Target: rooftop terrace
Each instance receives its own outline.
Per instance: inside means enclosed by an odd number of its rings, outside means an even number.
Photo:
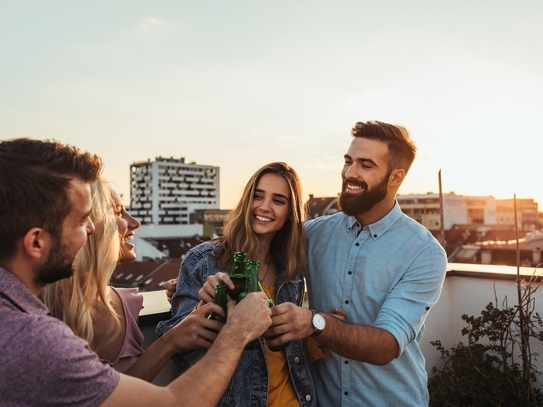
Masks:
[[[500,307],[506,297],[510,307],[516,303],[517,294],[515,281],[517,271],[516,267],[472,264],[449,263],[443,290],[440,299],[430,312],[426,321],[424,335],[422,339],[421,347],[426,359],[426,367],[430,376],[433,366],[441,367],[442,363],[439,352],[431,345],[429,341],[440,340],[447,350],[461,341],[467,343],[466,338],[462,336],[461,332],[466,323],[460,319],[462,314],[478,316],[490,301]],[[141,313],[140,324],[145,336],[147,345],[156,339],[154,332],[156,323],[161,320],[169,318],[170,305],[163,290],[143,293],[144,299],[144,308]],[[174,362],[170,361],[159,375],[154,382],[158,384],[166,384],[180,373]],[[543,290],[535,292],[535,311],[543,315]],[[534,267],[520,267],[520,276],[528,280],[534,273]],[[540,343],[532,343],[532,351],[543,354],[543,349]],[[543,361],[535,360],[539,370],[543,371]],[[539,379],[538,385],[543,385],[543,379]],[[543,270],[538,270],[538,275],[543,275]]]

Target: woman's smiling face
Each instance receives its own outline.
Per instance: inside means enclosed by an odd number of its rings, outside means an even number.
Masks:
[[[258,235],[270,235],[272,238],[283,226],[287,220],[290,214],[290,190],[287,181],[282,177],[276,174],[266,173],[258,181],[253,199],[252,209],[253,221],[252,226],[254,232]]]
[[[114,212],[116,216],[117,228],[121,241],[121,251],[119,259],[119,263],[136,260],[135,245],[129,241],[133,239],[135,230],[140,227],[141,223],[127,212],[120,196],[117,191],[111,188],[111,192],[114,208]]]

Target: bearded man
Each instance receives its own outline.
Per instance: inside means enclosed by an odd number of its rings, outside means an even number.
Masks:
[[[332,351],[330,356],[310,364],[320,406],[427,406],[429,402],[425,361],[419,346],[428,312],[439,298],[446,271],[447,261],[445,251],[425,227],[403,214],[396,200],[396,194],[416,156],[416,148],[406,128],[382,122],[357,122],[352,131],[353,139],[345,156],[342,174],[342,189],[339,201],[341,212],[308,221],[305,226],[308,261],[306,272],[310,310],[289,304],[279,304],[271,310],[273,323],[267,334],[281,335],[275,342],[284,342],[311,336]],[[328,313],[340,308],[347,312],[347,323]]]

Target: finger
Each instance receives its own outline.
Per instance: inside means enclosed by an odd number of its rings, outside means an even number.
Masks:
[[[340,308],[334,308],[330,310],[329,314],[342,321],[346,321],[347,319],[347,312],[344,310]]]
[[[208,314],[213,311],[214,312],[226,318],[226,313],[223,308],[219,305],[212,302],[207,304],[209,306],[208,309]]]
[[[175,291],[177,283],[177,279],[173,279],[166,281],[163,286],[163,288],[169,291]]]
[[[227,274],[222,272],[219,272],[215,275],[219,281],[226,284],[228,288],[233,289],[235,288],[235,285],[230,278],[231,277]]]
[[[215,285],[208,280],[202,287],[198,292],[199,298],[205,302],[213,302],[214,298],[215,290]]]

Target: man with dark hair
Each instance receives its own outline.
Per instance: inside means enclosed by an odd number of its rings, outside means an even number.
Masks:
[[[80,153],[77,148],[52,142],[39,142],[24,138],[3,142],[1,151],[2,169],[0,173],[0,215],[2,220],[0,224],[0,262],[6,261],[15,255],[18,241],[35,225],[41,225],[55,237],[59,239],[63,220],[71,209],[68,186],[74,177],[89,184],[98,178],[102,167],[101,158],[87,153]],[[31,193],[32,199],[27,198]]]
[[[273,325],[265,335],[284,334],[269,343],[274,346],[287,341],[311,336],[332,351],[330,357],[311,363],[319,406],[427,406],[429,402],[424,358],[419,347],[426,315],[439,298],[445,275],[447,260],[443,249],[427,229],[402,213],[395,197],[415,157],[416,149],[406,129],[400,126],[375,121],[356,123],[352,130],[353,139],[344,159],[341,194],[339,200],[341,212],[308,221],[305,226],[308,263],[306,272],[310,310],[288,304],[280,304],[272,309]],[[347,323],[330,315],[328,311],[339,312],[339,306],[347,312]]]
[[[37,297],[46,284],[73,275],[72,263],[78,251],[84,244],[88,235],[94,232],[94,225],[90,219],[91,199],[89,184],[99,177],[102,163],[98,157],[54,141],[42,141],[26,139],[0,141],[0,349],[0,405],[35,406],[71,405],[76,406],[181,406],[213,406],[219,400],[231,377],[246,343],[260,336],[271,324],[270,311],[264,295],[255,293],[237,306],[229,304],[228,319],[214,343],[202,359],[167,387],[159,387],[136,378],[120,374],[108,365],[101,362],[85,341],[74,335],[64,323],[48,314],[48,310]],[[213,304],[213,311],[224,314],[221,308]]]

